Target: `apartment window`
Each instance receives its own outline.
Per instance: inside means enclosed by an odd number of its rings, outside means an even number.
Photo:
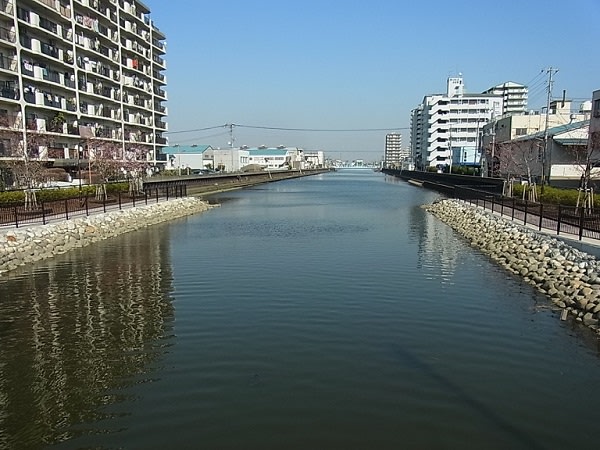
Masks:
[[[516,128],[515,131],[515,135],[518,136],[522,136],[527,134],[527,128]]]
[[[593,116],[596,117],[600,117],[600,99],[596,99],[594,102],[593,112]]]

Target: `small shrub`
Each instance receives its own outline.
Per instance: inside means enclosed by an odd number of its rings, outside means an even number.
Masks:
[[[36,198],[38,202],[49,202],[79,197],[80,195],[94,197],[96,190],[96,185],[84,185],[80,187],[72,187],[56,189],[41,189],[36,192]],[[0,192],[0,206],[12,205],[24,202],[24,191],[20,190],[18,191],[10,191]],[[116,196],[120,193],[127,193],[129,188],[129,183],[125,182],[107,184],[107,193]]]

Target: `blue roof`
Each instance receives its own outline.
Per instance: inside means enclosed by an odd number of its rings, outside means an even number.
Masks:
[[[181,146],[177,145],[178,146],[170,146],[162,148],[162,153],[171,155],[174,154],[201,154],[212,147],[209,145],[194,145],[184,146],[186,145]]]
[[[255,148],[250,148],[249,150],[248,148],[249,154],[249,155],[254,156],[264,155],[269,156],[283,156],[287,155],[288,151],[288,149],[267,148],[263,149]]]

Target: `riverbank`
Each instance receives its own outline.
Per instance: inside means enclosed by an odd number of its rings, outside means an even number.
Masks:
[[[478,207],[466,204],[456,200],[442,200],[423,207],[467,239],[475,247],[479,249],[507,270],[521,277],[551,299],[556,308],[561,310],[561,319],[571,318],[582,323],[600,334],[600,264],[595,257],[577,249],[560,240],[529,229],[494,215]]]
[[[53,257],[73,249],[83,247],[93,243],[99,241],[156,224],[205,211],[213,207],[206,202],[194,197],[187,197],[163,202],[120,210],[43,225],[0,231],[0,274],[12,270],[29,263]]]

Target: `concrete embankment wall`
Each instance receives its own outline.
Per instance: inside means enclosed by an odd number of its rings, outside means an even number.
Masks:
[[[572,247],[563,241],[534,231],[506,220],[482,209],[456,200],[443,200],[423,207],[450,226],[492,259],[511,272],[516,274],[548,296],[556,307],[561,309],[561,319],[571,317],[600,333],[599,323],[600,315],[600,264],[595,257]]]
[[[83,247],[92,243],[162,222],[205,211],[211,207],[208,203],[193,197],[188,197],[169,201],[96,215],[30,227],[0,231],[0,274],[26,264],[55,256],[76,248]]]

